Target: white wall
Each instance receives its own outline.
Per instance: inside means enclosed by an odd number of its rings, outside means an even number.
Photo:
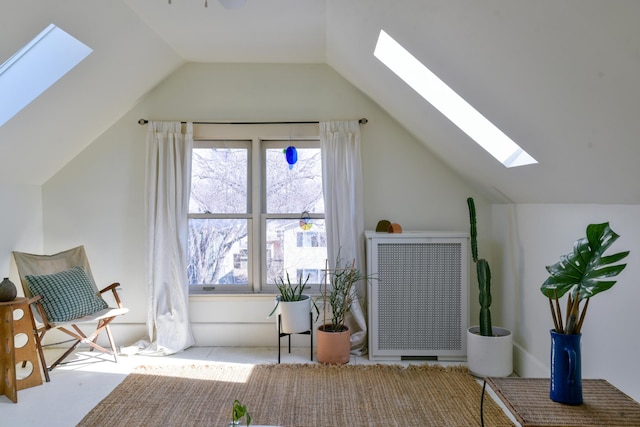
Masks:
[[[640,299],[640,288],[638,284],[640,249],[640,229],[636,223],[640,213],[640,205],[545,205],[533,204],[528,205],[493,205],[493,258],[504,260],[501,280],[505,306],[504,312],[506,324],[515,334],[514,368],[521,376],[549,376],[550,341],[549,332],[553,325],[547,300],[540,291],[540,286],[548,276],[545,267],[557,262],[560,256],[571,252],[574,242],[585,235],[586,226],[591,223],[609,222],[612,229],[621,236],[607,253],[611,254],[630,249],[630,254],[625,260],[627,267],[617,278],[617,284],[609,290],[594,297],[590,303],[582,332],[582,378],[603,378],[636,399],[640,401],[640,372],[636,364],[640,348],[637,328],[640,323],[640,311],[637,303]]]
[[[137,125],[137,119],[213,121],[280,121],[337,120],[367,118],[370,122],[362,127],[366,227],[372,230],[381,218],[402,224],[405,230],[468,230],[466,197],[474,196],[478,205],[481,239],[490,235],[490,206],[480,196],[369,99],[326,65],[222,64],[187,64],[154,89],[136,106],[43,186],[45,251],[52,252],[80,243],[86,246],[97,281],[104,284],[116,280],[121,281],[126,304],[133,310],[115,324],[115,331],[127,345],[143,337],[146,312],[144,261],[145,234],[144,215],[144,159],[146,126]],[[272,346],[276,344],[274,319],[265,319],[273,306],[273,295],[211,296],[191,298],[191,318],[198,345],[249,345]],[[471,319],[478,317],[476,305],[472,304]],[[308,336],[296,341],[308,345]],[[471,299],[478,300],[473,286]]]
[[[115,324],[114,331],[121,344],[130,344],[145,335],[146,302],[144,264],[144,156],[146,127],[137,125],[138,118],[227,121],[370,119],[362,128],[366,228],[373,229],[380,218],[399,222],[407,230],[468,230],[466,196],[474,196],[478,210],[479,253],[490,261],[494,277],[493,323],[513,329],[516,343],[514,367],[523,376],[548,376],[550,313],[539,287],[546,277],[545,266],[556,262],[559,256],[570,251],[575,240],[583,236],[587,223],[606,221],[622,236],[613,250],[631,250],[627,267],[614,288],[592,300],[583,332],[583,376],[605,378],[640,401],[640,374],[634,363],[640,347],[635,326],[640,323],[640,312],[634,303],[640,299],[640,288],[632,280],[637,276],[640,235],[635,219],[640,215],[639,206],[575,205],[490,205],[375,104],[325,65],[246,65],[188,64],[168,78],[41,188],[29,186],[0,186],[0,196],[6,209],[0,210],[0,269],[8,271],[10,250],[55,252],[80,243],[86,246],[97,282],[104,284],[120,280],[124,299],[132,311]],[[273,295],[191,297],[191,318],[198,345],[276,345],[275,324],[266,318],[273,304]],[[477,288],[472,270],[470,296],[470,324],[477,323]],[[295,337],[294,344],[307,345],[308,337]]]
[[[2,202],[0,210],[0,277],[10,277],[18,289],[20,295],[23,295],[17,273],[11,265],[11,252],[15,251],[39,253],[42,249],[43,245],[42,239],[43,229],[41,190],[40,186],[5,184],[0,186],[0,198]]]

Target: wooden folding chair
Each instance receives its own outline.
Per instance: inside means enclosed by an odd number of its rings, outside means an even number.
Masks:
[[[41,342],[48,331],[56,329],[73,337],[74,341],[70,348],[46,369],[50,371],[62,362],[81,343],[89,345],[91,351],[96,350],[113,355],[115,362],[118,362],[118,351],[109,326],[116,317],[127,313],[129,309],[124,307],[117,292],[120,283],[114,283],[101,290],[98,289],[93,278],[84,246],[78,247],[52,255],[40,255],[18,252],[12,252],[25,296],[31,298],[40,294],[43,298],[36,302],[34,314],[38,323],[43,325],[38,327],[38,333]],[[101,331],[106,331],[111,349],[107,349],[96,343]],[[97,327],[89,336],[85,335],[78,325],[97,322]],[[103,293],[111,291],[117,307],[110,307],[102,297]]]

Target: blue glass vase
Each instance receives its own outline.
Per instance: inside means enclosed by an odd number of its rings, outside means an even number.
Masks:
[[[560,403],[571,405],[578,405],[583,403],[581,369],[581,359],[580,344],[581,334],[560,334],[551,329],[551,363],[550,396],[551,400]]]

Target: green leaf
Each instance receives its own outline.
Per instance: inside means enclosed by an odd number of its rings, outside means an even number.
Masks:
[[[618,239],[619,235],[612,231],[608,222],[600,224],[590,224],[587,228],[586,233],[587,237],[579,239],[574,243],[573,252],[569,254],[561,256],[560,261],[553,265],[546,267],[550,275],[541,287],[541,291],[545,296],[553,298],[560,298],[570,291],[581,300],[595,295],[611,288],[617,282],[605,279],[616,276],[624,270],[626,264],[611,265],[623,259],[628,255],[629,251],[621,252],[607,256],[603,256],[604,252]]]

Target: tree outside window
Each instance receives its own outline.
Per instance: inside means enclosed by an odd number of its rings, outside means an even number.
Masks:
[[[192,179],[189,209],[188,276],[190,287],[195,291],[262,291],[274,288],[275,279],[288,273],[295,281],[300,273],[311,274],[309,283],[319,284],[318,272],[324,268],[326,257],[326,236],[324,220],[321,155],[318,141],[266,141],[257,139],[252,141],[197,141],[192,158]],[[283,151],[287,146],[296,144],[299,160],[290,169]],[[251,170],[253,156],[259,157],[260,170]],[[260,251],[252,251],[254,244],[259,245]],[[259,206],[253,206],[252,200],[259,200]],[[302,220],[303,212],[306,217],[303,225]],[[259,252],[260,257],[252,256]]]

